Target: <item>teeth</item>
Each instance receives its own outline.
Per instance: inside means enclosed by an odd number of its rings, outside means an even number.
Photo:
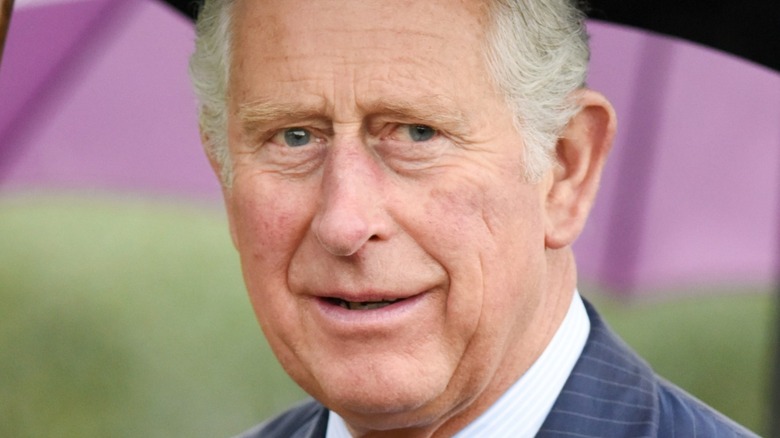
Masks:
[[[385,300],[374,302],[350,302],[343,300],[338,300],[338,304],[343,308],[350,310],[370,310],[382,308],[387,306],[399,300],[395,299],[393,300]]]

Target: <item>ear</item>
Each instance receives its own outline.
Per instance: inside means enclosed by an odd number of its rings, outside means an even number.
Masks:
[[[556,162],[552,174],[553,179],[546,200],[547,219],[545,241],[547,248],[558,249],[572,244],[583,228],[595,198],[602,170],[612,143],[617,124],[614,109],[604,96],[592,90],[585,89],[579,92],[580,111],[571,119],[556,147]]]
[[[237,247],[237,241],[234,222],[231,205],[231,193],[229,188],[225,184],[223,180],[223,167],[221,162],[216,158],[216,154],[212,153],[213,147],[211,141],[207,133],[200,127],[199,127],[201,142],[206,153],[211,168],[220,184],[221,189],[229,226],[229,230],[234,247]]]

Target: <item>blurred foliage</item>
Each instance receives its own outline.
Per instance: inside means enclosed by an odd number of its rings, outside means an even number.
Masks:
[[[31,199],[6,199],[0,202],[0,375],[0,436],[125,437],[203,437],[228,436],[246,429],[304,396],[283,372],[262,337],[245,294],[238,264],[219,205],[201,208],[156,201],[36,197]]]
[[[261,334],[244,291],[237,257],[231,245],[220,205],[197,205],[145,199],[51,195],[6,197],[0,200],[0,400],[0,436],[125,437],[209,437],[234,435],[305,396],[280,369]],[[740,422],[761,433],[766,417],[772,299],[768,292],[668,300],[659,303],[623,304],[599,295],[591,295],[612,325],[662,374]]]

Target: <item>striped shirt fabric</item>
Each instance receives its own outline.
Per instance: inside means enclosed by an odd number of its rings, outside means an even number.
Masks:
[[[527,372],[492,406],[472,423],[455,435],[455,438],[492,437],[510,437],[514,438],[533,437],[538,432],[552,408],[579,357],[586,343],[590,329],[590,322],[580,294],[575,291],[568,311],[561,325],[544,351]],[[331,411],[329,415],[326,438],[352,438],[343,419],[337,414]]]

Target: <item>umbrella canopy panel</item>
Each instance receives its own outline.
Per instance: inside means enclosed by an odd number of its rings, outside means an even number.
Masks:
[[[65,2],[54,2],[17,8],[9,34],[0,85],[4,103],[0,109],[0,151],[0,181],[5,190],[41,187],[94,188],[203,197],[218,199],[219,186],[200,148],[195,101],[187,76],[187,61],[193,47],[193,23],[161,3],[151,0],[82,0]]]
[[[65,2],[46,5],[36,4],[18,0],[14,16],[13,30],[9,35],[0,82],[3,109],[0,113],[0,139],[6,139],[16,132],[23,131],[27,126],[25,118],[51,96],[52,89],[62,75],[62,68],[72,60],[74,53],[81,50],[79,43],[84,40],[90,30],[98,26],[106,12],[107,3],[99,1]],[[4,140],[3,157],[7,159],[9,143]],[[0,166],[8,161],[4,159],[0,162]]]
[[[780,202],[780,74],[766,68],[699,45],[622,26],[591,21],[593,56],[589,81],[593,88],[603,91],[616,106],[620,126],[614,149],[606,170],[597,203],[586,230],[575,246],[583,277],[619,291],[634,292],[699,285],[769,283],[775,279],[780,235],[777,213]]]

